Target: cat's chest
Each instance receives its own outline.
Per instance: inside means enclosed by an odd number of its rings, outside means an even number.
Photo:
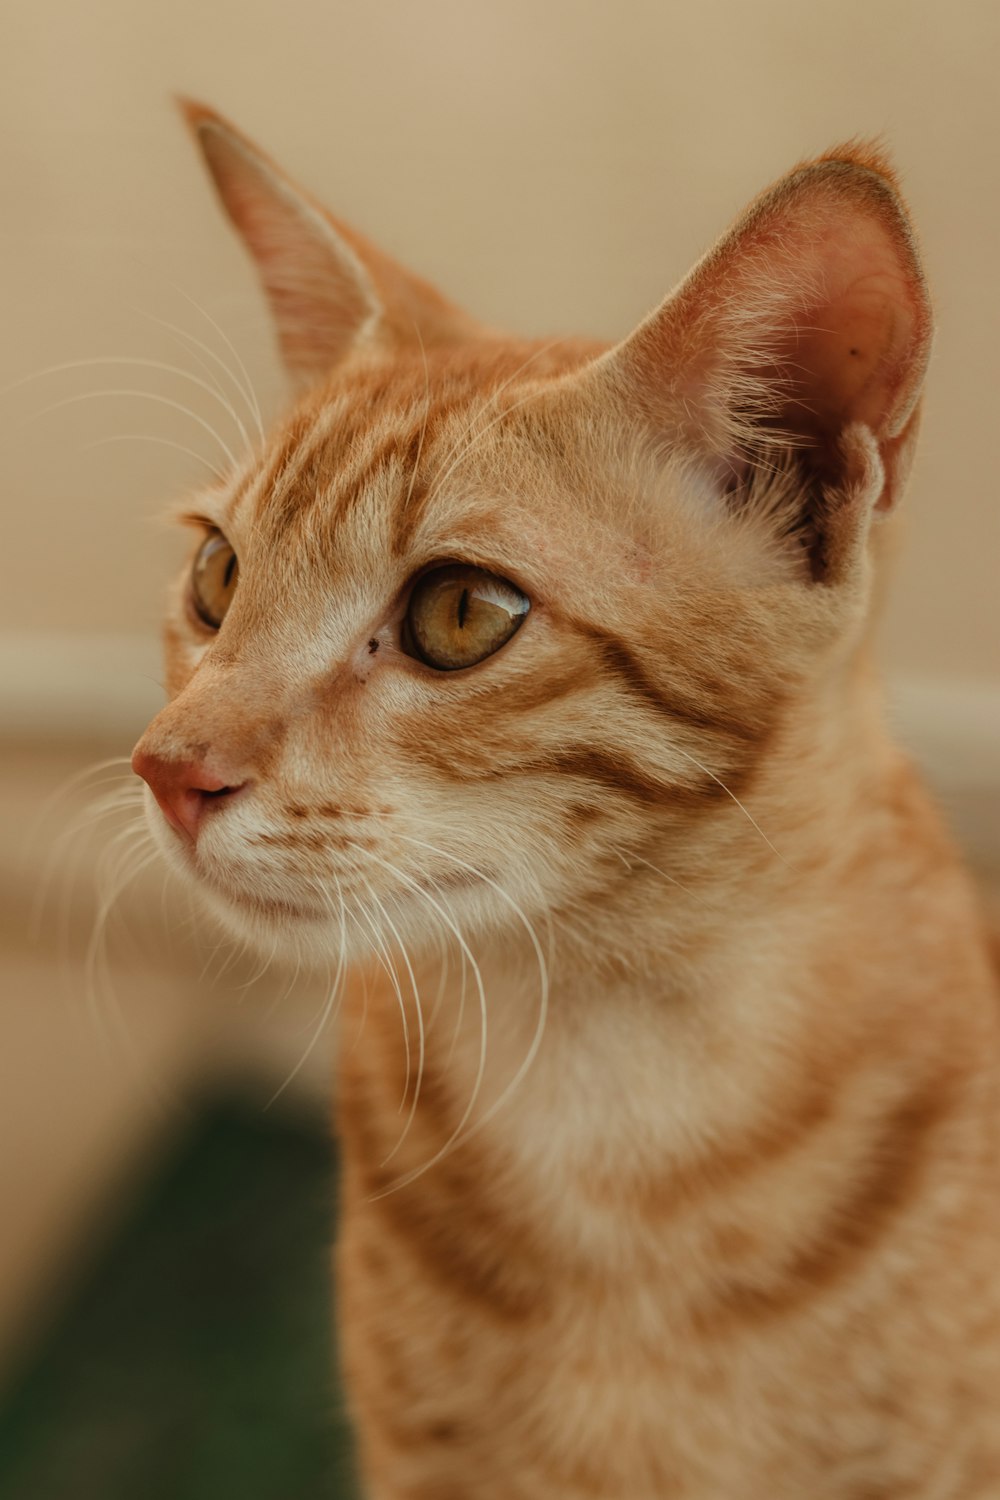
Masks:
[[[921,1404],[928,1414],[926,1426],[898,1429],[894,1394],[908,1375],[897,1350],[888,1351],[877,1326],[853,1330],[850,1357],[835,1357],[839,1336],[832,1326],[820,1340],[795,1330],[699,1329],[679,1320],[663,1282],[634,1271],[624,1251],[615,1283],[582,1277],[569,1263],[558,1273],[522,1262],[516,1272],[500,1245],[468,1262],[470,1243],[449,1252],[441,1241],[433,1267],[413,1239],[385,1241],[385,1223],[361,1211],[347,1227],[341,1255],[345,1353],[366,1443],[386,1464],[385,1500],[454,1493],[464,1500],[665,1500],[666,1496],[750,1500],[765,1494],[779,1500],[855,1500],[859,1473],[871,1483],[871,1493],[937,1495],[933,1470],[958,1418],[944,1360]],[[963,1444],[981,1441],[965,1407]],[[372,1252],[381,1235],[380,1272],[372,1277]]]
[[[399,1483],[386,1497],[449,1493],[444,1482],[462,1474],[461,1500],[663,1499],[666,1495],[854,1500],[860,1473],[876,1493],[975,1494],[924,1483],[960,1425],[972,1444],[988,1441],[967,1398],[959,1402],[952,1375],[970,1336],[949,1314],[975,1302],[931,1248],[936,1236],[959,1234],[958,1221],[928,1231],[930,1211],[899,1197],[909,1159],[919,1163],[922,1192],[950,1179],[946,1162],[937,1160],[940,1114],[917,1110],[908,1093],[890,1107],[881,1082],[865,1070],[827,1095],[806,1072],[790,1077],[786,1032],[783,1082],[764,1087],[752,1070],[767,1067],[767,1049],[718,1037],[695,1025],[647,1025],[648,1006],[595,1027],[563,1014],[510,1099],[503,1092],[526,1033],[494,1028],[496,1074],[481,1089],[481,1107],[462,1118],[477,1077],[475,1045],[460,1032],[444,1072],[427,1063],[418,1107],[409,1123],[398,1107],[401,1076],[380,1050],[377,1027],[343,1065],[341,1119],[346,1167],[341,1277],[345,1348],[367,1440],[399,1456]],[[917,1371],[922,1422],[903,1426],[898,1395]],[[916,1311],[901,1290],[910,1274],[935,1292]],[[997,1389],[1000,1366],[982,1384]]]

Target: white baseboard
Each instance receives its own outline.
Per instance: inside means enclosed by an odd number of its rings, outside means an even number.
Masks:
[[[960,791],[984,789],[1000,794],[1000,682],[975,681],[959,682],[937,678],[907,677],[890,680],[888,687],[890,719],[899,740],[911,750],[930,778],[939,786]]]
[[[987,682],[954,682],[940,679],[908,677],[889,682],[889,717],[897,738],[917,760],[970,861],[994,889],[1000,884],[1000,685]]]

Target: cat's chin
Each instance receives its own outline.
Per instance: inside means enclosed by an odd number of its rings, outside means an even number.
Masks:
[[[258,924],[268,929],[268,936],[273,928],[329,927],[333,919],[330,909],[325,905],[295,901],[286,897],[273,896],[261,891],[248,892],[219,883],[203,872],[199,872],[198,881],[212,909],[231,925],[236,924],[242,929],[248,924]]]
[[[335,948],[338,952],[342,943],[338,925],[327,909],[260,895],[248,896],[221,890],[202,876],[200,884],[208,911],[229,935],[263,954],[280,955],[297,959],[326,959]]]

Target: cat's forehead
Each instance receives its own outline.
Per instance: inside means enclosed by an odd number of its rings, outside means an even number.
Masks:
[[[497,346],[354,362],[297,406],[231,488],[224,501],[224,530],[270,551],[328,560],[351,554],[352,567],[381,559],[390,565],[420,563],[443,550],[502,562],[514,542],[521,551],[538,509],[530,493],[531,444],[523,441],[523,422],[538,409],[555,378],[579,363],[589,349],[581,344],[513,344],[497,342]]]

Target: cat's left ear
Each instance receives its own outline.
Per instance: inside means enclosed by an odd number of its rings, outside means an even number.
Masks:
[[[272,310],[285,363],[293,375],[307,381],[323,376],[354,347],[439,345],[468,338],[477,327],[471,318],[327,211],[307,193],[296,185],[265,153],[220,115],[198,102],[178,101],[200,148],[224,208],[253,257]]]
[[[679,445],[701,456],[735,505],[753,473],[794,463],[815,540],[813,576],[822,577],[831,554],[824,531],[836,526],[852,495],[869,509],[890,510],[905,477],[932,335],[931,309],[911,227],[890,167],[875,149],[847,147],[792,172],[759,198],[668,299],[632,336],[592,367],[591,373],[662,446]]]

